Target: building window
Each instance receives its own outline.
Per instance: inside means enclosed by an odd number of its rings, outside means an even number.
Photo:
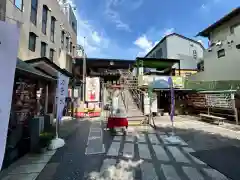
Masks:
[[[195,50],[193,50],[193,58],[196,59],[197,59],[197,51]]]
[[[236,47],[238,49],[240,49],[240,44],[237,44]]]
[[[69,37],[66,37],[66,49],[68,53],[69,47]]]
[[[72,52],[73,58],[75,55],[75,46],[73,46],[72,50],[73,54]]]
[[[204,61],[202,60],[197,64],[197,68],[198,72],[204,71]]]
[[[235,34],[235,31],[238,27],[240,30],[240,23],[236,23],[238,24],[235,24],[231,26],[230,27],[230,32],[231,34]]]
[[[48,15],[47,17],[48,13],[48,7],[45,5],[43,5],[42,16],[42,33],[46,34],[47,25],[47,21]]]
[[[54,51],[55,53],[54,49],[50,49],[49,54],[49,58],[52,62],[54,59]]]
[[[185,77],[191,76],[193,74],[190,72],[186,72],[185,75]]]
[[[156,54],[156,58],[162,58],[162,48],[161,48],[157,50]]]
[[[38,0],[31,0],[31,13],[30,18],[31,22],[35,25],[37,24],[37,14],[38,4]]]
[[[51,19],[51,28],[50,32],[51,30],[50,35],[50,39],[53,43],[54,42],[55,30],[55,28],[56,18],[52,16]]]
[[[225,55],[225,51],[226,50],[222,49],[217,52],[218,56],[218,58],[224,57]]]
[[[70,42],[70,53],[72,53],[72,47],[73,49],[72,45],[72,42]]]
[[[59,58],[61,54],[61,48],[59,48]]]
[[[23,9],[23,0],[14,0],[14,4],[16,7],[22,11]]]
[[[64,46],[64,38],[65,32],[63,30],[61,33],[61,47],[63,50]]]
[[[47,44],[45,42],[41,42],[41,57],[46,57],[46,52]]]
[[[72,22],[72,27],[75,32],[76,32],[76,26],[74,22]]]
[[[29,35],[29,48],[28,46],[29,50],[30,50],[34,52],[35,52],[36,45],[36,41],[37,35],[32,32],[30,32]]]

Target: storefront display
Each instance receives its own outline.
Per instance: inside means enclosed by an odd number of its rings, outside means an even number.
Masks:
[[[24,124],[29,117],[33,117],[36,113],[37,106],[36,93],[36,83],[24,79],[18,78],[15,82],[14,92],[13,97],[13,108],[16,114],[17,122],[19,124]]]

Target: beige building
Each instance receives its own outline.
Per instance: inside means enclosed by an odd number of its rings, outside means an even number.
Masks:
[[[225,16],[198,34],[200,36],[207,37],[209,40],[209,45],[208,49],[204,53],[204,60],[202,64],[203,67],[201,72],[189,77],[189,80],[198,81],[217,81],[224,80],[222,81],[235,80],[240,80],[240,20],[240,7],[235,9]]]
[[[75,55],[77,39],[77,21],[75,16],[73,12],[73,8],[67,3],[60,3],[56,0],[0,0],[0,20],[6,21],[12,23],[16,23],[20,28],[19,50],[18,55],[19,59],[23,60],[36,59],[34,58],[46,57],[52,61],[61,68],[66,70],[70,72],[72,71],[72,59]]]

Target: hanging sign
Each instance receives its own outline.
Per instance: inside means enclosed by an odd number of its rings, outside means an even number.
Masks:
[[[7,22],[0,21],[0,32],[1,30],[0,37],[0,62],[3,64],[0,67],[0,120],[1,118],[0,132],[1,136],[0,137],[0,170],[2,167],[2,165],[5,153],[6,142],[7,138],[8,128],[12,99],[13,87],[15,72],[18,49],[19,31],[17,27],[17,25],[11,24],[5,23]]]
[[[69,77],[68,77],[64,75],[59,72],[58,75],[58,84],[56,92],[57,92],[57,119],[58,121],[61,120],[61,119],[63,115],[63,110],[65,106],[65,100],[68,95],[68,91]]]
[[[168,82],[170,87],[171,99],[171,107],[170,118],[173,123],[174,111],[175,111],[174,108],[175,105],[174,102],[175,104],[174,100],[175,102],[174,98],[175,100],[174,95],[174,91],[173,82],[171,77],[169,77]]]
[[[86,101],[89,102],[96,102],[100,100],[100,81],[99,77],[87,77],[86,80]]]

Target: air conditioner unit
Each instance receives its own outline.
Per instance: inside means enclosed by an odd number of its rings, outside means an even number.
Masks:
[[[221,46],[222,44],[221,40],[220,42],[219,40],[216,44],[216,46]]]
[[[208,52],[212,52],[212,48],[206,49],[208,50]]]

